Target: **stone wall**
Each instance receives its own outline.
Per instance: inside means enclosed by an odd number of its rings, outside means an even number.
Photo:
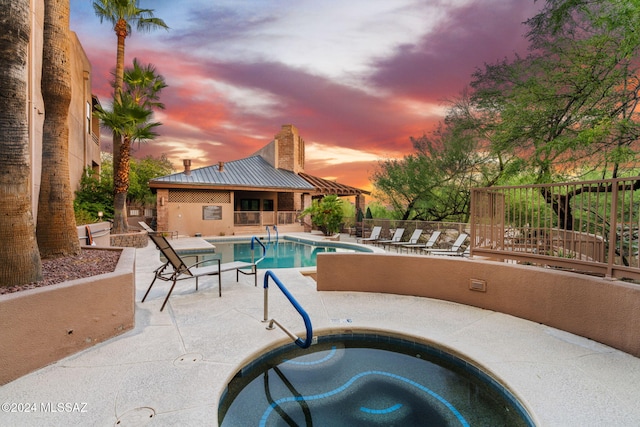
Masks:
[[[148,233],[144,231],[131,233],[112,235],[110,237],[110,245],[113,247],[126,247],[143,248],[148,245]]]
[[[157,201],[156,210],[156,223],[157,229],[162,230],[169,230],[169,210],[168,206],[169,194],[169,189],[158,189],[156,196]]]

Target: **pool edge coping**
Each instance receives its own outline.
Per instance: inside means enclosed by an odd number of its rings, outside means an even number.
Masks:
[[[541,425],[534,410],[525,398],[503,378],[475,358],[458,349],[432,338],[427,338],[409,333],[386,328],[366,327],[321,327],[314,330],[314,344],[319,337],[334,335],[376,335],[383,334],[390,338],[429,347],[438,353],[438,356],[444,359],[480,376],[482,380],[488,378],[499,393],[521,412],[525,414],[525,421],[533,426]],[[287,345],[295,345],[292,340],[285,337],[281,337],[254,351],[235,365],[229,377],[225,379],[223,387],[219,390],[216,404],[218,408],[228,392],[228,385],[239,372],[251,365],[258,359]],[[217,419],[219,424],[221,419]]]

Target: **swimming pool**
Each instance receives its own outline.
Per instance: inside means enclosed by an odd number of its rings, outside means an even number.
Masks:
[[[313,425],[332,426],[415,425],[460,426],[486,425],[497,426],[534,426],[521,404],[503,387],[485,373],[456,357],[424,344],[381,335],[365,334],[344,334],[318,337],[318,343],[305,351],[291,344],[272,351],[243,368],[230,383],[220,402],[218,418],[221,426],[249,425],[260,426]]]
[[[319,253],[328,252],[359,252],[369,251],[369,249],[335,242],[317,242],[301,240],[292,240],[284,238],[278,241],[264,242],[266,250],[266,256],[258,265],[260,269],[277,268],[291,268],[312,267],[316,266],[316,258]],[[251,240],[241,241],[231,241],[207,240],[216,247],[215,252],[222,255],[222,262],[241,261],[250,262],[252,259]],[[259,259],[262,255],[262,247],[255,242],[254,247],[254,259]]]

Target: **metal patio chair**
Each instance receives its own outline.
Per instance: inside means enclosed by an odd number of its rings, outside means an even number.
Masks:
[[[443,232],[436,230],[430,236],[428,240],[424,243],[403,244],[402,247],[407,249],[407,254],[409,251],[409,249],[415,250],[423,248],[430,248],[434,246],[440,237]]]
[[[204,276],[210,276],[217,275],[219,295],[221,298],[221,272],[227,271],[236,270],[236,281],[240,272],[244,274],[252,274],[256,276],[255,280],[257,285],[257,269],[255,263],[241,262],[240,261],[221,264],[221,254],[213,254],[213,259],[204,260],[188,266],[163,235],[155,234],[149,234],[149,236],[166,259],[167,262],[154,271],[154,278],[141,301],[144,302],[157,279],[173,283],[159,311],[163,310],[177,282],[177,281],[195,278],[196,282],[196,292],[198,289],[198,278]],[[206,262],[214,261],[214,265],[198,266]],[[252,272],[248,273],[239,270],[250,268]]]
[[[380,237],[381,232],[383,227],[379,226],[374,226],[369,237],[358,239],[356,239],[361,241],[358,243],[366,244],[366,242],[371,242],[375,243]]]
[[[396,242],[400,242],[404,233],[405,229],[403,228],[399,228],[395,229],[394,233],[391,239],[379,240],[375,242],[373,242],[377,245],[381,245],[384,247],[388,244]]]
[[[460,254],[460,251],[463,245],[469,236],[465,233],[460,233],[455,241],[449,249],[427,248],[421,249],[429,254],[436,255],[455,255]]]

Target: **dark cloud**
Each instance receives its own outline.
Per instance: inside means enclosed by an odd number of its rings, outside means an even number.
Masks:
[[[167,43],[183,51],[187,49],[200,49],[204,46],[213,46],[225,44],[241,43],[250,39],[252,34],[259,33],[261,28],[278,20],[275,16],[268,14],[262,14],[256,11],[248,15],[246,11],[241,11],[236,8],[232,8],[216,5],[210,5],[203,7],[189,9],[186,20],[187,24],[181,28],[171,32],[167,38]],[[184,2],[187,8],[189,3]]]
[[[472,73],[484,64],[512,56],[515,52],[526,53],[527,45],[524,35],[526,28],[522,23],[534,15],[539,6],[532,1],[520,0],[499,0],[493,1],[483,0],[452,10],[449,16],[416,44],[399,46],[394,55],[378,59],[373,65],[376,71],[370,77],[372,84],[391,91],[396,94],[425,101],[438,102],[456,95],[470,82]]]

